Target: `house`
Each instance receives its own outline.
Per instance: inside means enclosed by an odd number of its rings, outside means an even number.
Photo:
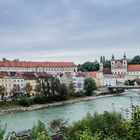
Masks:
[[[102,84],[102,86],[116,86],[117,84],[117,80],[115,75],[103,75]]]
[[[139,78],[140,78],[140,65],[136,64],[138,65],[128,65],[128,70],[127,79],[129,80],[133,80]]]
[[[23,78],[25,82],[25,87],[27,84],[31,84],[30,85],[32,89],[30,93],[31,97],[32,96],[36,95],[35,89],[36,89],[37,82],[37,78],[35,74],[36,73],[30,72],[23,72],[25,73],[20,73],[21,77]]]
[[[74,83],[75,91],[78,92],[85,90],[84,89],[84,83],[85,77],[76,75],[77,76],[73,76],[72,81],[73,85]]]

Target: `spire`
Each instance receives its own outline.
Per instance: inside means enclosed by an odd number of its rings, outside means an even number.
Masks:
[[[124,51],[124,57],[123,55],[124,59],[126,59],[126,55]]]
[[[113,54],[112,55],[112,59],[114,59],[115,58]]]
[[[100,63],[104,62],[103,61],[102,55],[100,58]]]

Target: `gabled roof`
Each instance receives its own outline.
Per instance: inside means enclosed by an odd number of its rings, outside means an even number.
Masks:
[[[23,72],[25,73],[20,73],[21,77],[25,80],[36,80],[37,78],[34,73],[30,72]]]
[[[140,71],[140,64],[136,65],[128,65],[128,70],[129,72],[134,71]]]
[[[72,62],[35,62],[27,61],[29,62],[25,61],[0,61],[0,67],[45,67],[56,68],[61,67],[59,68],[64,67],[76,67],[76,65]]]

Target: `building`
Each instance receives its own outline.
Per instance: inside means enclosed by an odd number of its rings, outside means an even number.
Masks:
[[[111,73],[115,75],[120,74],[124,74],[125,76],[125,80],[133,80],[139,78],[140,78],[140,65],[138,64],[133,65],[129,64],[128,63],[126,57],[126,56],[124,53],[123,59],[116,60],[114,56],[115,55],[112,55],[111,64]]]
[[[75,90],[77,92],[83,91],[84,89],[84,83],[85,77],[82,77],[77,75],[73,77],[73,79],[72,83],[74,84]]]
[[[14,77],[6,76],[2,76],[4,77],[0,77],[0,85],[5,87],[6,91],[4,96],[7,97],[12,97],[13,96],[12,91],[14,88],[18,87],[20,90],[22,92],[25,85],[25,82],[23,78],[19,76],[12,76]]]
[[[102,86],[116,86],[117,84],[117,80],[115,75],[103,75],[102,84]]]
[[[23,73],[20,73],[21,77],[23,78],[25,82],[25,86],[24,86],[25,88],[27,84],[30,84],[31,88],[30,95],[32,96],[36,95],[36,91],[35,91],[37,83],[37,78],[35,74],[36,73],[30,72],[27,73],[27,72]]]
[[[128,65],[128,71],[127,76],[127,80],[132,80],[140,78],[140,65],[136,64],[138,65]]]
[[[112,55],[111,64],[111,73],[114,74],[127,74],[127,65],[128,67],[126,56],[124,53],[123,59],[120,59],[116,60],[114,56],[115,55]]]
[[[69,73],[77,72],[77,66],[72,62],[39,62],[23,61],[10,61],[6,60],[4,61],[0,61],[0,71],[4,71],[17,72],[46,72],[51,74],[56,73],[60,73],[71,72]]]

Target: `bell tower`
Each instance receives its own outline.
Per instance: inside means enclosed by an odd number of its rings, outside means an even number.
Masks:
[[[112,55],[111,64],[111,68],[115,67],[115,58],[113,54]]]
[[[124,52],[123,61],[123,67],[126,68],[127,68],[127,61],[126,54]]]

